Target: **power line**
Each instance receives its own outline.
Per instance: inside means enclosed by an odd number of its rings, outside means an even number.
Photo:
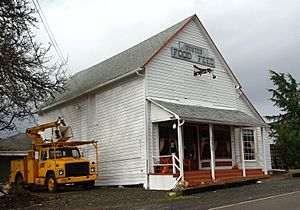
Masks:
[[[65,63],[66,69],[67,70],[70,77],[70,80],[74,83],[75,87],[81,91],[82,91],[81,89],[71,76],[71,71],[67,63],[66,63],[63,55],[58,44],[57,43],[55,38],[52,32],[47,20],[39,3],[38,0],[32,0],[33,3],[35,7],[43,25],[50,40],[50,41],[54,47],[55,50],[58,56],[62,63]]]
[[[63,57],[58,45],[56,41],[50,28],[48,23],[40,6],[40,5],[37,0],[36,1],[36,2],[33,0],[32,1],[36,9],[38,14],[40,17],[42,23],[50,40],[56,51],[62,63],[64,62],[64,57]]]

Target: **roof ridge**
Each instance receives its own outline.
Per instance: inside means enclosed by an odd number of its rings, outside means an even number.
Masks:
[[[104,60],[98,63],[84,69],[76,73],[74,76],[77,74],[96,66],[102,63],[112,59],[122,54],[127,52],[132,49],[140,45],[141,44],[146,42],[152,39],[153,38],[158,36],[168,30],[180,24],[181,23],[188,21],[191,18],[195,16],[196,15],[192,15],[185,19],[165,29],[164,30],[157,33],[144,40],[139,42],[133,46],[130,47]],[[177,32],[176,30],[175,33]]]
[[[67,90],[65,92],[58,94],[54,100],[48,101],[40,107],[44,110],[73,99],[92,90],[96,87],[128,73],[143,66],[157,54],[166,43],[192,19],[196,15],[192,15],[160,32],[137,44],[123,51],[92,66],[82,70],[73,75],[66,84],[65,86]],[[75,87],[80,85],[80,88]]]

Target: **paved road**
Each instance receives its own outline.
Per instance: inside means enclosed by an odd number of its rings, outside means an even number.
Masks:
[[[300,208],[300,191],[296,191],[294,192],[287,193],[266,197],[252,200],[228,205],[214,208],[210,209],[211,210],[241,210],[239,209],[248,210],[253,210],[251,209],[260,210],[299,210]]]
[[[275,176],[270,179],[263,180],[261,184],[257,184],[239,187],[235,188],[231,188],[208,192],[206,192],[180,198],[171,199],[167,201],[149,204],[136,205],[135,209],[189,209],[205,210],[227,205],[256,200],[264,198],[293,192],[300,192],[300,178],[290,179],[283,176]],[[300,194],[297,193],[298,199],[298,205],[294,202],[289,202],[291,209],[295,209],[300,210],[299,199],[300,201]],[[253,207],[254,203],[249,203],[249,209],[259,210],[259,208]],[[239,209],[246,210],[246,207],[238,206],[239,207],[235,209]],[[261,209],[273,209],[271,208],[267,208],[268,205]],[[284,210],[286,209],[284,205],[284,208],[278,208]],[[231,210],[229,209],[223,209],[226,210]]]

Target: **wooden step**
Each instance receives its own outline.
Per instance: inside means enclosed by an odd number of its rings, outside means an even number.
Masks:
[[[225,170],[216,170],[215,173],[215,178],[216,176],[215,182],[213,182],[212,178],[211,177],[211,170],[188,171],[185,171],[184,174],[185,179],[189,184],[189,186],[204,185],[211,184],[216,182],[224,183],[226,182],[230,182],[236,180],[248,178],[257,178],[261,179],[264,178],[268,178],[271,176],[269,175],[264,175],[262,169],[246,169],[246,177],[243,177],[243,171],[240,169],[235,169],[229,170],[223,169]],[[174,177],[178,177],[180,173],[176,173],[175,175],[174,173]]]
[[[271,176],[269,175],[264,175],[264,174],[261,169],[247,169],[246,172],[247,177],[243,177],[242,173],[243,173],[241,169],[235,169],[233,170],[216,170],[215,173],[216,177],[215,182],[213,182],[211,176],[211,172],[210,170],[200,171],[193,171],[185,172],[185,179],[189,184],[189,186],[204,185],[211,184],[217,182],[224,183],[247,178],[268,178]]]

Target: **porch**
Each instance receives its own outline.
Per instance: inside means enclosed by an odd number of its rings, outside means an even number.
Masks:
[[[190,186],[220,182],[225,182],[237,179],[252,178],[264,178],[268,177],[265,153],[264,128],[266,124],[244,113],[233,110],[227,110],[195,106],[170,103],[170,102],[155,101],[151,100],[151,113],[152,125],[155,138],[153,138],[153,153],[150,162],[150,189],[168,188],[171,189],[181,180],[187,181]]]
[[[188,187],[192,187],[202,185],[206,185],[218,183],[226,183],[238,180],[247,179],[261,179],[268,178],[271,176],[263,171],[263,166],[260,168],[245,168],[245,170],[241,169],[236,165],[233,165],[229,167],[223,167],[224,164],[220,164],[221,166],[217,166],[213,169],[210,167],[198,170],[191,170],[189,163],[184,163],[184,168],[183,177],[180,173],[179,160],[176,156],[176,154],[172,154],[171,156],[160,156],[160,161],[158,163],[154,164],[154,168],[160,168],[150,175],[150,189],[163,190],[168,190],[174,188],[179,181],[182,180],[187,181]],[[220,160],[219,163],[223,163]],[[226,161],[223,162],[226,163]]]
[[[184,173],[185,181],[189,182],[188,183],[188,187],[192,187],[202,185],[207,185],[217,183],[224,183],[231,182],[235,180],[249,179],[254,178],[261,179],[268,178],[271,176],[269,175],[265,175],[262,171],[261,169],[246,169],[246,177],[243,177],[243,171],[240,169],[226,169],[224,170],[217,170],[216,169],[215,174],[216,177],[214,181],[211,176],[211,170],[186,171]],[[174,174],[170,173],[156,173],[151,176],[159,175],[162,176],[172,176],[174,180],[175,179],[179,178],[179,173]]]

